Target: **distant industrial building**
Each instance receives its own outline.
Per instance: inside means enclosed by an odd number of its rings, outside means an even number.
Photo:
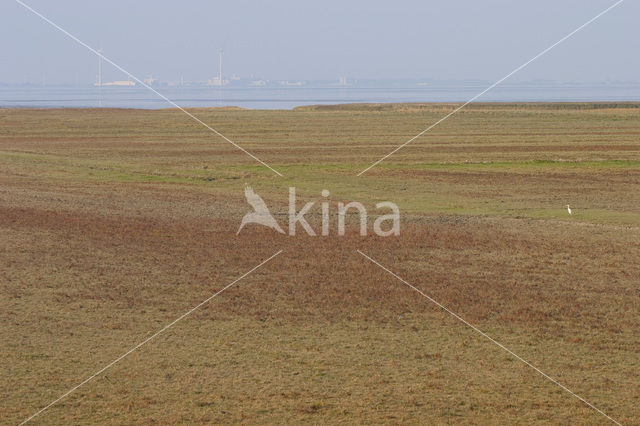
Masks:
[[[222,70],[222,51],[220,48],[219,53],[219,71],[218,76],[212,78],[212,79],[208,80],[206,84],[209,86],[224,86],[224,85],[229,83],[227,79],[227,81],[223,79]]]
[[[137,84],[133,81],[128,80],[130,81],[117,81],[107,82],[99,84],[100,83],[94,83],[94,86],[134,86]]]

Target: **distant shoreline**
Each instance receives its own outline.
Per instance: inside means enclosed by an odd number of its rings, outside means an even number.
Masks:
[[[420,87],[347,87],[322,88],[304,87],[285,88],[185,87],[158,87],[158,93],[185,108],[227,108],[232,107],[255,110],[290,110],[301,107],[311,107],[344,105],[433,104],[459,104],[473,98],[487,87],[482,85],[466,86],[434,86]],[[0,108],[83,108],[106,107],[130,109],[166,109],[170,104],[157,94],[143,87],[111,87],[102,89],[98,87],[46,87],[14,88],[0,87]],[[497,87],[476,100],[484,104],[577,103],[627,103],[640,102],[640,85],[565,86],[509,86]]]
[[[388,102],[364,103],[358,102],[348,103],[302,105],[287,109],[261,108],[250,108],[235,106],[183,107],[188,110],[219,111],[339,111],[351,111],[360,110],[364,111],[379,110],[391,111],[396,110],[411,110],[431,108],[435,106],[442,107],[448,106],[455,107],[465,102]],[[487,101],[468,104],[464,109],[500,107],[511,107],[555,109],[582,109],[580,110],[623,108],[640,108],[640,101],[620,101],[602,100],[599,101]],[[137,111],[169,111],[178,109],[173,107],[163,108],[110,107],[46,106],[4,106],[0,104],[0,110],[40,110],[87,111],[91,110],[102,111],[124,111],[128,110]]]

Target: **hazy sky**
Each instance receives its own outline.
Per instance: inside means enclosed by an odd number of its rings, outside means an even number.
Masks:
[[[150,75],[166,80],[205,80],[217,74],[217,49],[224,48],[224,74],[269,79],[337,79],[340,75],[352,78],[412,78],[496,80],[612,4],[616,0],[392,0],[325,0],[319,1],[289,0],[258,1],[232,0],[224,1],[96,0],[23,0],[94,48],[102,48],[107,56],[140,78]],[[613,80],[640,81],[640,0],[627,0],[618,7],[517,75],[514,80],[547,79],[561,81],[600,81]],[[97,73],[97,57],[12,0],[1,0],[0,5],[0,82],[19,83],[26,81],[40,82],[45,74],[47,82],[93,82]],[[124,75],[105,63],[104,79],[123,79]]]

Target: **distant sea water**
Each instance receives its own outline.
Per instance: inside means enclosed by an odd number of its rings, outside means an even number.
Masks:
[[[422,86],[374,87],[347,86],[343,87],[252,87],[178,86],[167,86],[153,87],[159,92],[179,105],[185,107],[209,107],[232,106],[254,109],[290,109],[297,106],[321,104],[435,102],[464,102],[485,89],[486,85],[433,85]],[[0,86],[0,107],[61,108],[91,108],[95,107],[155,109],[172,107],[167,102],[151,91],[141,86],[127,87],[112,86],[100,88],[92,86]],[[640,84],[569,85],[565,84],[528,84],[524,85],[508,85],[496,87],[477,100],[477,102],[543,102],[640,101]]]

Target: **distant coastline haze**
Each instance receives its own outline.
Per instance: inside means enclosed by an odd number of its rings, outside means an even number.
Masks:
[[[609,0],[583,0],[516,2],[504,0],[470,1],[360,1],[344,2],[333,0],[317,3],[292,1],[260,2],[237,1],[227,2],[190,1],[181,3],[148,0],[99,2],[27,0],[28,4],[137,76],[165,82],[204,82],[216,79],[219,71],[219,49],[224,51],[224,80],[243,79],[255,81],[288,81],[325,80],[343,84],[355,80],[385,80],[494,81],[613,3]],[[514,82],[543,80],[577,83],[640,82],[640,28],[637,24],[640,2],[627,1],[514,77]],[[0,82],[9,85],[93,85],[97,80],[97,57],[13,1],[0,2],[0,50],[2,54]],[[127,77],[106,62],[103,67],[103,81],[126,81]]]

